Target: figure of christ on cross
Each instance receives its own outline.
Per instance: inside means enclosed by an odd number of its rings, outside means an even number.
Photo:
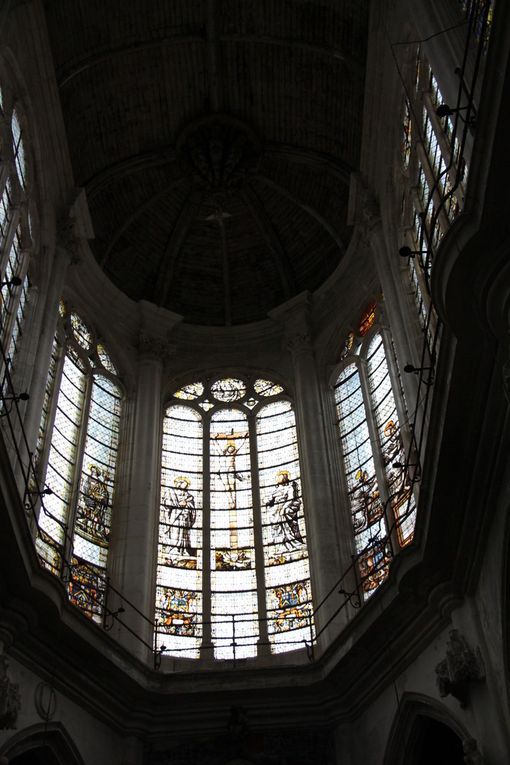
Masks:
[[[230,550],[238,550],[237,504],[237,490],[238,482],[245,480],[245,476],[238,472],[237,465],[237,458],[246,441],[249,432],[235,432],[232,428],[230,433],[219,433],[214,436],[217,446],[220,459],[220,468],[218,473],[223,484],[226,490],[229,515],[229,528]]]

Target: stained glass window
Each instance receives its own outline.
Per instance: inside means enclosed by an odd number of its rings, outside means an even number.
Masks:
[[[12,376],[20,347],[29,309],[30,281],[27,271],[32,247],[32,232],[29,223],[29,205],[31,201],[27,192],[27,175],[30,165],[26,145],[25,121],[19,106],[13,107],[12,93],[5,90],[2,110],[5,117],[0,128],[0,144],[11,147],[10,161],[0,164],[0,227],[0,281],[2,285],[0,292],[0,337],[7,360],[9,371]],[[6,385],[5,377],[2,385]]]
[[[468,168],[463,152],[462,132],[466,130],[466,124],[450,113],[440,118],[436,112],[445,102],[439,83],[422,51],[418,47],[414,72],[409,72],[407,93],[403,101],[404,113],[404,137],[401,147],[401,158],[405,171],[402,175],[402,222],[406,232],[404,243],[411,251],[414,256],[402,261],[403,283],[410,297],[410,308],[414,302],[417,318],[430,354],[433,348],[437,319],[430,297],[430,273],[435,254],[445,234],[462,209],[468,172]]]
[[[174,395],[181,403],[172,403],[166,410],[163,426],[161,493],[155,616],[157,646],[172,655],[196,658],[201,655],[224,659],[256,657],[260,645],[268,645],[273,654],[304,647],[313,634],[312,602],[296,430],[292,406],[282,385],[265,378],[228,377],[186,385]]]
[[[397,404],[402,391],[396,390],[391,374],[387,348],[381,331],[374,331],[344,359],[334,387],[337,419],[354,534],[354,544],[362,590],[366,599],[387,576],[391,555],[390,533],[396,536],[401,547],[412,541],[415,519],[415,508],[412,483],[406,472],[405,434],[403,430]]]
[[[95,342],[93,332],[76,313],[71,312],[61,303],[57,331],[53,346],[45,393],[38,441],[36,449],[36,461],[40,482],[52,491],[44,498],[39,517],[39,531],[36,546],[42,565],[66,581],[70,600],[95,621],[102,620],[106,583],[106,572],[120,425],[121,391],[112,371],[114,367],[106,350]]]

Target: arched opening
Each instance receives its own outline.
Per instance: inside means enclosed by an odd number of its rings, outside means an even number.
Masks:
[[[432,762],[436,765],[465,765],[462,742],[458,735],[446,724],[430,717],[419,715],[415,723],[416,729],[409,761],[414,765],[428,765]]]
[[[61,762],[57,758],[53,751],[48,747],[44,746],[42,747],[37,747],[17,756],[12,759],[9,759],[9,765],[61,765]]]
[[[4,756],[10,765],[84,765],[83,760],[74,743],[62,724],[49,722],[45,724],[38,724],[15,733],[0,749],[0,756]]]
[[[421,694],[405,693],[401,701],[389,738],[383,763],[387,765],[439,765],[465,765],[463,749],[463,741],[469,738],[469,734],[444,705],[432,698]]]

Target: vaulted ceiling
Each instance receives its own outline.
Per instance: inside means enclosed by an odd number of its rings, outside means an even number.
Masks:
[[[86,189],[96,236],[91,248],[109,278],[133,300],[146,299],[182,314],[187,322],[212,325],[237,324],[263,319],[268,311],[303,290],[315,290],[337,268],[351,235],[346,221],[349,174],[359,163],[367,26],[368,0],[125,0],[46,0],[45,8],[76,184]]]

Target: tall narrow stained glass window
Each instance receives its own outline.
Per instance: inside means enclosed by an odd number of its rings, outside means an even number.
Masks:
[[[446,110],[444,114],[441,110],[444,100],[437,80],[422,52],[418,48],[413,72],[409,72],[407,93],[403,104],[401,162],[403,181],[402,223],[406,232],[405,243],[414,255],[402,263],[405,278],[416,307],[417,317],[431,354],[437,320],[430,299],[429,279],[436,251],[445,234],[462,209],[468,172],[468,167],[464,155],[463,131],[467,130],[464,123]]]
[[[70,312],[62,302],[48,375],[36,453],[36,466],[40,481],[52,492],[45,497],[40,511],[36,546],[42,565],[67,582],[70,600],[97,622],[102,619],[107,559],[119,435],[121,393],[113,363],[102,345],[98,345],[93,333],[76,313]]]
[[[385,580],[395,546],[402,547],[412,542],[415,519],[415,501],[407,464],[405,417],[400,390],[396,382],[395,364],[390,343],[386,342],[383,332],[376,327],[374,314],[373,325],[368,333],[362,321],[358,334],[351,333],[342,353],[341,370],[336,379],[334,387],[337,418],[354,533],[354,544],[362,590],[366,598]]]
[[[191,658],[206,656],[222,659],[255,657],[260,647],[266,645],[273,654],[304,647],[313,635],[312,601],[296,430],[293,408],[282,385],[263,379],[231,378],[195,382],[178,390],[166,410],[163,425],[161,495],[155,616],[158,648],[172,655]]]
[[[0,164],[0,280],[2,284],[0,291],[0,337],[10,373],[13,373],[24,329],[29,297],[29,280],[28,267],[33,248],[33,228],[31,217],[33,175],[25,142],[26,138],[25,119],[19,104],[15,104],[11,94],[8,89],[2,98],[0,126],[0,143],[2,147],[2,160]]]

